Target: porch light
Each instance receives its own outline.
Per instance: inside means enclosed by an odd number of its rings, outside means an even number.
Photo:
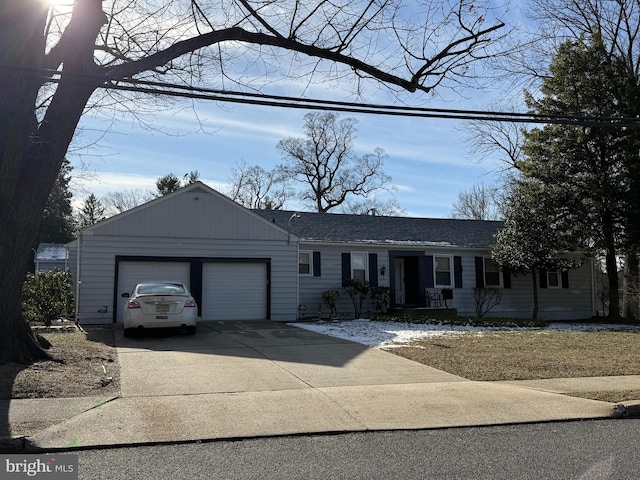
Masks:
[[[382,277],[383,275],[383,278],[386,272],[386,265],[385,267],[384,263],[380,269],[380,273]]]

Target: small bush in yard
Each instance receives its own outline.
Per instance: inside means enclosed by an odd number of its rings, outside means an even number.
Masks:
[[[330,316],[332,319],[337,317],[337,302],[340,296],[339,292],[336,290],[328,290],[322,292],[322,297],[323,303],[329,307],[330,311]]]
[[[349,279],[344,282],[343,286],[351,299],[354,307],[354,318],[358,320],[361,316],[363,303],[369,291],[369,282],[361,279]]]
[[[56,269],[48,272],[29,273],[23,285],[23,293],[22,306],[24,318],[30,322],[43,321],[48,325],[53,320],[69,314],[73,311],[74,300],[73,293],[73,285],[70,271],[63,271]]]
[[[371,296],[376,314],[382,314],[387,312],[389,306],[390,296],[390,288],[383,286],[379,286],[375,287],[371,287]]]

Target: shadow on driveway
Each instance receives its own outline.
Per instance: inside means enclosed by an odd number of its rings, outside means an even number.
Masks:
[[[154,351],[167,351],[186,352],[252,358],[267,358],[271,360],[316,364],[325,366],[340,367],[367,350],[368,346],[290,326],[284,323],[272,321],[218,321],[199,323],[196,335],[187,335],[178,330],[147,330],[138,338],[123,338],[121,326],[116,326],[116,342],[121,352],[126,352],[130,349],[140,349]]]
[[[121,327],[116,330],[116,340],[121,369],[121,392],[123,397],[279,391],[291,391],[311,388],[462,381],[464,379],[364,345],[302,329],[277,322],[264,321],[260,322],[201,322],[195,336],[177,334],[169,336],[160,332],[152,332],[139,338],[123,338]]]

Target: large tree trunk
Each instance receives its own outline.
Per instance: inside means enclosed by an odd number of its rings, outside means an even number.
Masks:
[[[538,291],[538,278],[536,269],[532,269],[532,277],[533,285],[532,283],[533,291],[533,306],[532,319],[537,321],[538,317],[539,304]]]
[[[639,305],[640,267],[638,256],[636,252],[628,252],[625,258],[623,285],[623,317],[630,321],[634,321],[640,318],[638,314]]]
[[[615,230],[611,212],[607,211],[603,214],[603,231],[605,254],[605,261],[609,286],[609,320],[616,321],[620,321],[620,299],[619,284],[618,263],[615,236]]]
[[[86,77],[63,76],[41,122],[36,117],[36,106],[40,89],[44,81],[39,73],[33,69],[44,68],[46,63],[45,54],[44,27],[46,18],[46,3],[39,0],[4,0],[0,12],[3,23],[0,27],[0,64],[5,65],[0,71],[0,226],[0,269],[2,276],[0,287],[0,304],[2,311],[0,318],[0,362],[26,363],[38,358],[47,358],[29,327],[22,318],[21,290],[31,250],[47,200],[88,99],[100,82]],[[73,19],[65,31],[64,42],[60,50],[65,72],[82,73],[95,73],[96,67],[93,61],[93,51],[95,39],[104,20],[99,0],[79,0],[74,7]]]

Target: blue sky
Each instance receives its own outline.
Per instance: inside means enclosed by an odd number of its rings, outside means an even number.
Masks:
[[[101,116],[88,115],[83,120],[77,146],[89,145],[68,156],[74,165],[87,164],[92,175],[79,185],[83,188],[75,193],[78,200],[92,192],[100,198],[109,192],[130,189],[155,190],[154,180],[170,172],[180,176],[197,169],[202,181],[225,194],[231,168],[242,160],[250,165],[257,164],[268,170],[283,161],[276,147],[278,141],[289,136],[302,136],[303,110],[201,102],[185,108],[165,110],[146,120],[158,130],[143,129],[133,118],[114,119]],[[408,216],[444,218],[449,216],[459,193],[479,183],[492,184],[495,180],[496,164],[489,162],[478,164],[470,160],[469,145],[465,143],[464,124],[454,120],[406,118],[358,114],[340,114],[358,119],[358,135],[355,147],[359,153],[370,153],[377,147],[383,148],[388,155],[383,169],[397,189],[394,195]],[[472,108],[464,100],[457,102],[437,103],[428,106],[445,106],[449,108]],[[300,205],[293,201],[287,207],[299,210]]]

